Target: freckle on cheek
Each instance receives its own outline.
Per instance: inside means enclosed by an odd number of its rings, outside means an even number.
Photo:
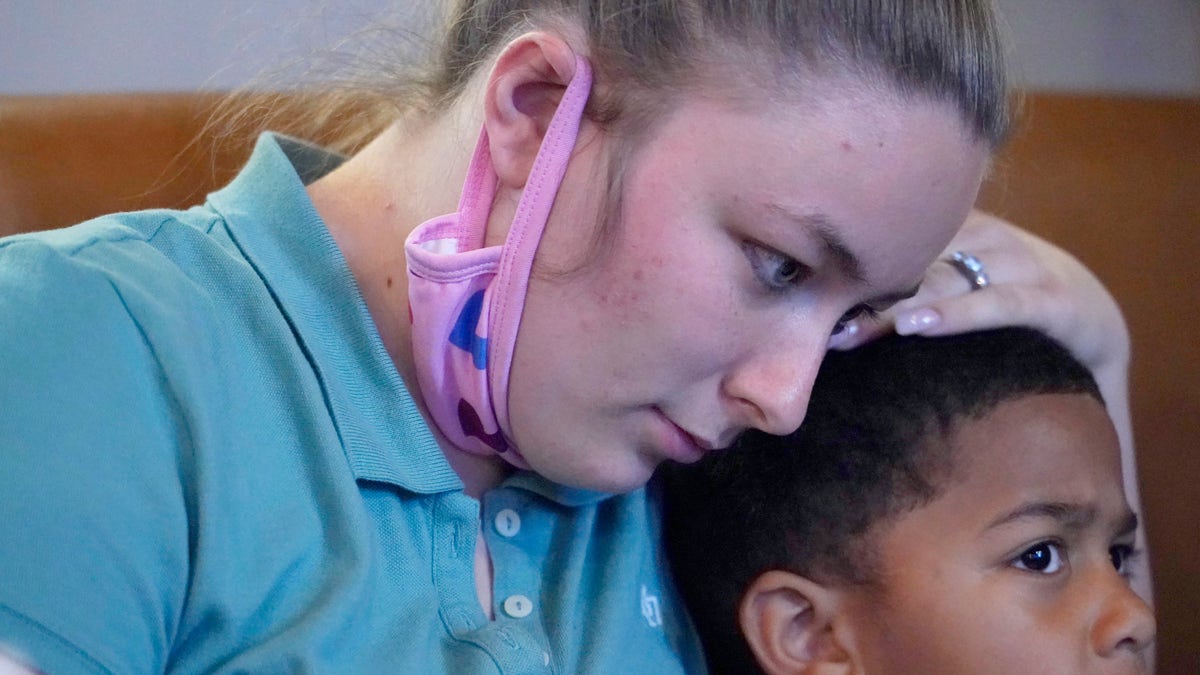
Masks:
[[[634,271],[633,276],[634,280],[638,281],[642,281],[644,277],[643,271],[639,269]]]
[[[390,289],[393,285],[393,278],[389,275],[386,279],[386,287]]]
[[[843,140],[840,145],[842,150],[848,152],[852,152],[854,149],[852,142]]]

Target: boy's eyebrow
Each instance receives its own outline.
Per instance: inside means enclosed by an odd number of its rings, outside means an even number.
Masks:
[[[1097,507],[1065,502],[1034,501],[1025,503],[991,522],[986,529],[993,529],[1021,519],[1034,518],[1049,518],[1057,521],[1068,529],[1083,529],[1094,523],[1098,517]],[[1115,532],[1118,536],[1129,534],[1137,529],[1139,520],[1136,514],[1127,508],[1116,521]]]
[[[993,529],[1023,519],[1046,518],[1052,519],[1071,529],[1081,529],[1094,522],[1097,517],[1097,511],[1095,507],[1063,502],[1034,501],[1025,503],[991,522],[986,529]]]
[[[1124,514],[1116,530],[1116,536],[1124,536],[1132,533],[1136,531],[1139,525],[1139,518],[1133,511],[1127,510]]]

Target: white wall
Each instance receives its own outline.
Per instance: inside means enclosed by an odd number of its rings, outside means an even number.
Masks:
[[[283,60],[292,60],[328,45],[366,23],[373,14],[383,8],[412,12],[417,0],[75,0],[0,0],[0,93],[226,88],[237,84]],[[1015,68],[1021,81],[1033,88],[1086,91],[1119,91],[1200,96],[1200,0],[997,0],[1013,34]]]
[[[1094,91],[1127,91],[1149,93],[1200,95],[1200,0],[996,0],[1010,28],[1014,64],[1019,80],[1036,89]]]
[[[368,23],[383,9],[419,4],[411,0],[71,0],[0,0],[0,93],[33,93],[230,88],[282,63],[289,63],[332,45]]]

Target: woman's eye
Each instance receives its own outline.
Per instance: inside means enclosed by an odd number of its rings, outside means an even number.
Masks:
[[[772,276],[772,283],[780,286],[793,284],[799,279],[802,273],[802,266],[795,260],[788,258],[782,258],[774,270]]]
[[[864,304],[857,306],[846,312],[836,323],[830,335],[838,335],[843,332],[849,323],[860,317],[875,318],[879,312],[870,306]]]
[[[791,257],[763,246],[747,242],[743,246],[752,269],[758,281],[768,289],[774,291],[785,290],[805,280],[808,276],[809,271],[807,267],[798,261]]]
[[[1064,564],[1062,548],[1060,544],[1049,542],[1042,542],[1024,551],[1013,561],[1013,565],[1018,568],[1042,574],[1053,574],[1061,570]]]

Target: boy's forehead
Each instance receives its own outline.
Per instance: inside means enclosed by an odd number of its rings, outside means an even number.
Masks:
[[[996,510],[1036,501],[1106,505],[1124,505],[1119,444],[1115,429],[1102,404],[1087,394],[1036,394],[1001,402],[981,416],[962,420],[944,440],[953,444],[953,469],[939,497],[966,507],[972,502],[986,502]]]
[[[914,565],[914,558],[938,558],[952,565],[996,564],[996,557],[1015,545],[1014,532],[1022,532],[1019,540],[1036,531],[1042,536],[1071,529],[1100,527],[1108,537],[1128,523],[1131,515],[1124,495],[1116,433],[1101,402],[1085,394],[1040,394],[1004,401],[984,415],[963,420],[949,434],[934,442],[952,443],[953,467],[937,485],[937,495],[929,502],[901,514],[872,530],[872,542],[886,575],[907,578],[905,568]],[[1041,523],[1031,528],[1008,529],[1008,523]],[[1051,512],[1057,508],[1064,514],[1062,518]],[[1012,514],[1027,514],[1014,520]],[[1074,525],[1072,519],[1086,523]]]

